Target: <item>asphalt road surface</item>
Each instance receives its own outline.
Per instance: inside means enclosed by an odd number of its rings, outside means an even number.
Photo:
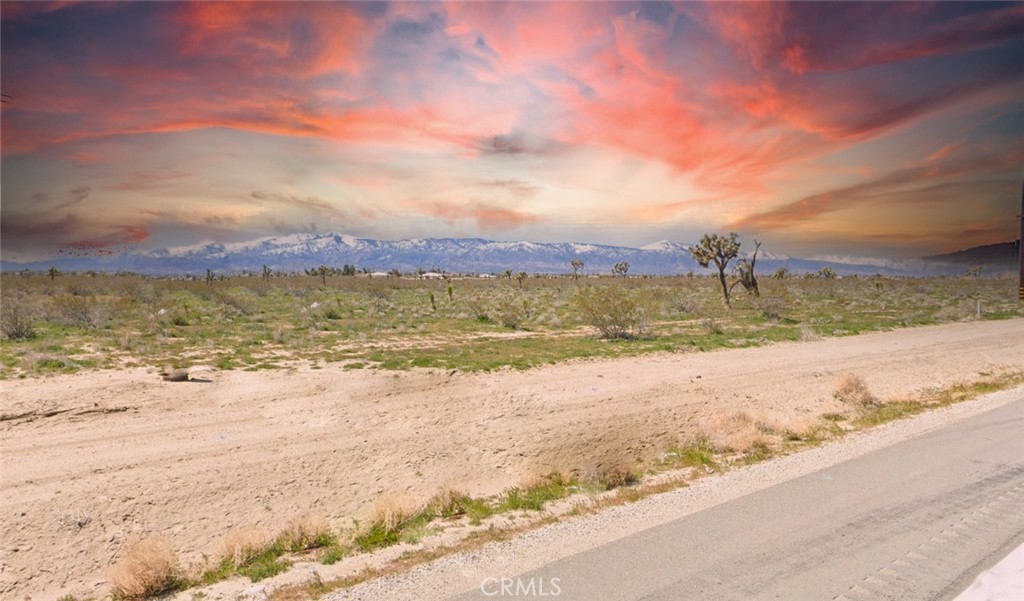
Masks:
[[[952,599],[971,583],[974,577],[1024,542],[1024,402],[1024,397],[991,411],[837,465],[688,516],[550,564],[537,570],[485,582],[457,599],[543,598],[596,601],[635,600],[851,600],[902,599],[915,601]]]

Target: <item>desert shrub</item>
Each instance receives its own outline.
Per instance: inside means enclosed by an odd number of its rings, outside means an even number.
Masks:
[[[25,302],[17,298],[9,298],[3,300],[0,310],[0,330],[5,338],[15,340],[32,338],[35,334],[34,327],[35,315]]]
[[[701,320],[701,327],[708,335],[719,335],[724,334],[724,330],[718,322],[713,318],[708,317]]]
[[[102,323],[103,311],[96,298],[66,294],[54,298],[54,306],[59,317],[68,324],[89,328],[96,328]]]
[[[981,311],[980,303],[976,301],[965,300],[954,305],[944,306],[935,312],[934,319],[939,322],[964,321],[978,318]]]
[[[110,577],[111,591],[115,599],[144,599],[165,593],[178,588],[180,575],[177,556],[165,540],[157,538],[146,538],[128,545],[118,562],[111,568]]]
[[[756,305],[766,319],[773,320],[780,320],[783,312],[787,309],[784,299],[774,296],[768,296],[758,299]]]
[[[478,321],[483,322],[488,322],[492,320],[488,312],[488,304],[478,297],[469,297],[464,299],[464,303],[472,316]]]
[[[242,315],[252,315],[258,311],[257,304],[252,293],[244,289],[238,289],[230,291],[215,291],[213,296],[218,302]]]
[[[389,310],[393,309],[394,305],[391,300],[390,292],[383,289],[375,289],[370,299],[370,307],[373,314],[382,317],[386,317]]]
[[[578,293],[575,300],[583,322],[598,329],[602,337],[610,339],[628,339],[640,337],[647,333],[650,317],[653,312],[654,304],[653,300],[645,290],[627,290],[618,284],[601,287],[591,287]]]
[[[640,481],[641,475],[636,461],[627,459],[621,462],[608,465],[600,466],[598,470],[589,476],[593,482],[606,490],[635,485]]]
[[[518,329],[527,316],[526,304],[515,297],[509,297],[500,301],[495,310],[496,321],[505,327],[514,329]]]
[[[838,378],[833,394],[834,398],[844,403],[859,409],[873,406],[878,403],[876,397],[870,392],[864,379],[858,375],[847,373]]]
[[[52,371],[72,372],[81,369],[83,365],[65,354],[55,351],[56,352],[30,353],[22,359],[22,367],[29,371],[37,371],[41,372]]]

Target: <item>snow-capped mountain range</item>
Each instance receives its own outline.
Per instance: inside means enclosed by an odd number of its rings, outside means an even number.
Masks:
[[[495,241],[477,238],[437,238],[384,241],[335,233],[276,236],[236,243],[210,243],[148,251],[130,251],[108,256],[73,256],[23,263],[4,261],[0,265],[4,271],[45,270],[52,266],[64,271],[127,271],[148,274],[201,274],[210,269],[217,273],[256,272],[265,265],[275,270],[292,272],[322,265],[338,267],[349,264],[375,271],[397,269],[407,272],[419,269],[464,273],[500,273],[508,269],[533,273],[565,273],[571,271],[570,260],[581,259],[584,263],[582,274],[608,274],[616,263],[628,261],[630,274],[668,275],[706,272],[692,258],[689,244],[663,240],[638,248],[582,243],[551,243]],[[947,273],[962,273],[963,268],[933,262],[861,260],[832,256],[809,259],[800,259],[763,251],[758,256],[758,273],[769,274],[781,266],[797,274],[829,267],[839,274],[937,275]]]

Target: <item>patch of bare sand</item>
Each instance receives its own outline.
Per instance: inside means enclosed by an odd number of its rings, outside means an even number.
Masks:
[[[451,375],[434,371],[397,372],[326,370],[218,372],[207,382],[167,382],[147,370],[93,372],[1,384],[0,415],[16,418],[0,421],[2,440],[0,598],[52,599],[66,592],[103,595],[107,569],[127,539],[161,534],[190,562],[216,550],[227,532],[240,528],[278,530],[290,517],[311,511],[333,517],[339,524],[369,512],[382,495],[426,499],[442,485],[455,485],[473,494],[493,494],[531,474],[557,469],[587,468],[624,452],[641,456],[713,426],[724,417],[743,411],[780,422],[803,419],[839,408],[831,393],[838,373],[858,373],[877,397],[891,398],[978,377],[980,373],[1024,369],[1024,320],[956,324],[750,349],[570,363],[526,371]]]

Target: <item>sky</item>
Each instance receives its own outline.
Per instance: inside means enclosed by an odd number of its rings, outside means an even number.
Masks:
[[[706,232],[739,232],[743,240],[763,240],[765,250],[800,256],[828,254],[906,258],[1015,239],[1024,168],[1024,3],[883,2],[825,3],[414,2],[48,3],[3,1],[0,11],[0,237],[0,254],[8,260],[140,250],[308,232],[337,232],[372,238],[479,237],[501,240],[570,241],[639,246],[663,239],[690,243]]]

